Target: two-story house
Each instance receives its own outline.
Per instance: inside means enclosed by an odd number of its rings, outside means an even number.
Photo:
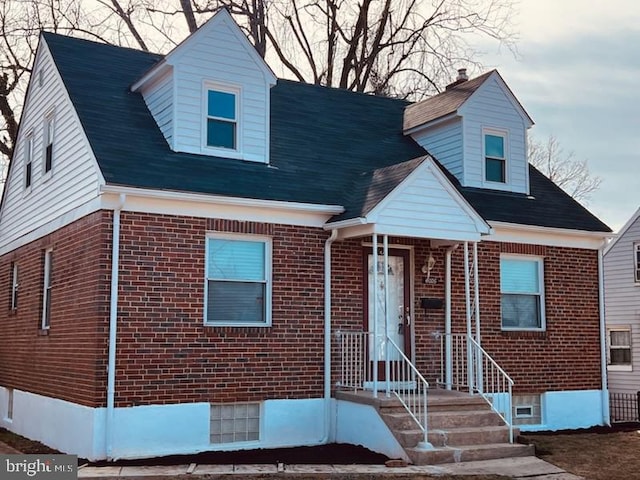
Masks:
[[[441,94],[417,103],[276,79],[226,11],[220,12],[165,57],[48,33],[41,36],[0,208],[0,312],[0,426],[88,459],[143,457],[214,450],[265,448],[347,442],[418,462],[495,456],[461,427],[443,440],[438,410],[459,401],[472,403],[474,416],[487,403],[494,407],[484,443],[509,445],[515,427],[532,430],[587,427],[608,422],[601,344],[604,328],[601,307],[601,249],[611,230],[526,162],[526,136],[533,122],[496,70],[468,80],[464,72]],[[382,414],[386,403],[402,401],[401,413]],[[531,452],[511,445],[516,455]],[[417,452],[437,452],[422,458]]]

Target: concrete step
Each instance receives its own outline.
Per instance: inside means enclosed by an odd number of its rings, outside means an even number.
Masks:
[[[388,427],[392,430],[409,430],[417,428],[416,422],[410,414],[405,411],[399,412],[391,412],[389,413],[385,410],[384,412],[380,411],[380,416]]]
[[[475,445],[505,443],[509,443],[509,428],[504,426],[477,427],[465,428],[454,428],[445,430],[429,429],[428,438],[430,443],[436,446],[442,446]]]
[[[428,397],[428,413],[443,412],[477,411],[486,410],[491,410],[491,408],[485,400],[479,396],[465,396],[461,397]]]
[[[435,448],[432,450],[421,450],[414,448],[407,448],[406,451],[413,463],[417,465],[429,465],[484,460],[529,456],[534,456],[534,447],[530,445],[500,443],[498,444],[472,445],[464,446]]]
[[[424,439],[424,434],[421,429],[415,428],[417,429],[405,430],[392,430],[394,435],[400,444],[404,449],[412,448],[418,445],[418,443]]]
[[[499,415],[492,410],[486,409],[480,410],[465,410],[456,412],[444,411],[430,412],[428,415],[428,427],[431,429],[444,429],[462,427],[474,427],[497,426],[504,425],[504,422]]]

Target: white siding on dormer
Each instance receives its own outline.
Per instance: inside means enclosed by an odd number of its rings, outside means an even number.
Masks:
[[[605,315],[607,328],[616,327],[631,327],[632,339],[631,338],[633,371],[625,371],[609,370],[608,375],[609,390],[618,392],[635,393],[640,389],[640,283],[635,283],[634,270],[634,243],[640,243],[640,217],[638,217],[628,228],[604,256]]]
[[[174,147],[176,151],[201,154],[212,153],[210,149],[204,148],[205,88],[205,82],[217,83],[240,89],[238,142],[240,147],[237,156],[230,150],[226,156],[262,162],[268,162],[268,137],[269,87],[262,70],[238,40],[230,25],[220,21],[215,28],[208,29],[201,34],[192,38],[192,43],[172,59],[175,86],[177,93],[175,98]]]
[[[97,197],[98,187],[102,179],[85,135],[45,42],[41,41],[33,70],[32,78],[22,115],[18,139],[5,186],[4,201],[0,215],[0,247],[61,216]],[[53,163],[51,175],[44,176],[44,135],[45,116],[53,111],[54,126]],[[29,192],[24,189],[25,136],[33,131],[32,185]]]
[[[145,101],[149,110],[163,134],[169,145],[173,147],[173,115],[174,89],[173,78],[170,72],[164,75],[155,83],[145,88],[142,92]]]
[[[527,128],[519,111],[494,74],[486,80],[458,111],[463,117],[464,165],[464,176],[463,185],[468,186],[502,190],[523,193],[528,193],[528,164],[526,156],[526,132]],[[507,156],[506,181],[505,185],[484,181],[484,169],[483,132],[485,129],[507,132],[508,142],[506,146]]]
[[[425,129],[411,135],[417,143],[424,148],[446,168],[452,174],[461,182],[463,181],[463,150],[462,123],[460,118],[456,118],[446,123]]]

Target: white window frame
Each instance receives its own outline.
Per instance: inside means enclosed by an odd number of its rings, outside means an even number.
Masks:
[[[205,255],[204,310],[204,325],[210,327],[270,327],[272,322],[272,238],[267,236],[247,234],[225,233],[207,233],[205,241]],[[208,304],[208,286],[209,280],[213,280],[208,277],[209,267],[209,240],[214,239],[260,242],[265,243],[265,303],[264,322],[210,322],[207,320]]]
[[[638,258],[640,251],[640,242],[633,243],[633,254],[634,276],[634,280],[636,285],[640,285],[640,262]]]
[[[201,116],[202,120],[202,135],[201,142],[203,152],[224,157],[241,159],[243,150],[242,131],[242,90],[239,86],[211,81],[204,81],[202,89],[202,104],[201,106],[202,112]],[[236,143],[233,149],[223,147],[211,146],[207,144],[207,120],[210,118],[230,122],[230,120],[225,118],[211,117],[208,114],[208,92],[211,90],[235,95],[235,139]]]
[[[30,192],[33,186],[34,176],[33,160],[34,146],[34,136],[32,130],[25,136],[24,153],[24,166],[23,183],[23,187],[26,193]],[[27,178],[29,183],[27,186]]]
[[[47,330],[50,328],[51,312],[51,301],[50,303],[52,284],[52,266],[53,248],[47,248],[44,253],[43,299],[42,307],[41,328],[43,330]]]
[[[11,288],[10,309],[13,311],[17,310],[18,306],[18,301],[19,279],[19,268],[17,262],[11,262]]]
[[[42,169],[44,180],[46,180],[52,176],[54,161],[54,154],[55,128],[55,119],[54,110],[50,110],[45,116],[43,127],[43,146]],[[47,161],[47,153],[50,147],[51,152],[50,167],[48,171],[46,167]]]
[[[482,128],[482,180],[484,184],[495,186],[504,186],[509,184],[509,138],[508,131],[490,128]],[[504,182],[500,182],[488,180],[486,174],[486,164],[488,158],[503,161],[504,163]],[[504,154],[504,158],[496,157],[488,157],[486,154],[486,136],[489,135],[502,137],[503,141]]]
[[[606,337],[607,347],[607,369],[611,371],[633,371],[633,352],[632,329],[631,325],[619,325],[615,326],[607,327]],[[630,360],[629,364],[611,364],[611,351],[613,348],[618,349],[629,349],[630,355]],[[620,346],[612,347],[611,342],[611,332],[629,332],[629,346]]]
[[[500,254],[500,285],[502,278],[502,260],[505,259],[535,261],[538,267],[538,292],[534,295],[538,295],[540,300],[540,327],[533,328],[504,326],[502,320],[502,295],[511,293],[502,291],[502,287],[500,287],[501,310],[500,319],[502,331],[546,331],[545,300],[544,260],[542,256],[509,254]]]

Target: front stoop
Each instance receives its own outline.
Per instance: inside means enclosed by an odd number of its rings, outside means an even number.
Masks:
[[[431,450],[423,450],[416,448],[419,442],[423,440],[423,434],[397,398],[387,398],[383,392],[375,399],[370,392],[336,392],[336,398],[374,406],[385,423],[389,428],[414,464],[419,465],[428,465],[527,456],[534,455],[534,446],[509,443],[509,430],[502,420],[481,397],[459,392],[436,389],[429,392],[428,403],[428,440],[435,448]],[[514,436],[519,434],[515,429]]]

